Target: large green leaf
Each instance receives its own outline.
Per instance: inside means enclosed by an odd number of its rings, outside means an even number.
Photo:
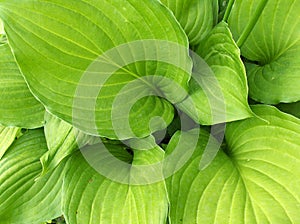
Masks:
[[[180,171],[167,180],[170,200],[170,215],[171,223],[256,223],[270,223],[274,224],[289,223],[300,223],[299,213],[300,207],[300,120],[292,116],[285,114],[270,106],[252,106],[253,111],[263,119],[253,118],[228,124],[226,132],[226,140],[227,144],[218,154],[212,163],[204,170],[199,170],[200,160],[208,138],[201,137],[193,156]],[[194,131],[178,133],[173,137],[167,149],[167,156],[176,147],[180,137],[190,138],[195,135]],[[181,150],[189,150],[189,146]]]
[[[158,182],[152,183],[153,173],[138,172],[134,172],[135,169],[129,164],[132,160],[132,165],[140,167],[161,161],[164,154],[159,147],[149,150],[134,151],[133,157],[127,152],[123,146],[113,145],[106,145],[106,149],[104,148],[90,147],[83,150],[86,158],[88,153],[89,164],[80,153],[73,154],[67,164],[67,172],[65,177],[63,190],[64,196],[63,209],[67,222],[73,224],[77,223],[92,224],[100,223],[121,224],[133,223],[146,224],[165,224],[168,210],[168,201],[164,181],[162,180]],[[114,181],[99,173],[92,167],[99,166],[102,170],[105,165],[115,177],[119,175],[122,183]],[[109,161],[110,157],[106,156],[107,150],[120,162],[129,165],[126,167],[119,167]],[[149,180],[148,184],[138,183],[136,182],[140,177],[142,181]]]
[[[189,41],[191,45],[198,45],[208,34],[216,23],[217,22],[218,6],[218,0],[161,0],[161,2],[165,4],[174,14],[189,37]]]
[[[22,129],[15,127],[5,127],[0,125],[0,160],[9,147],[13,142],[20,131]]]
[[[43,120],[44,108],[42,104],[35,99],[29,90],[25,82],[15,61],[14,57],[10,48],[4,39],[2,44],[0,40],[0,124],[7,126],[16,126],[26,128],[32,128],[41,127],[43,124]]]
[[[275,104],[282,102],[294,102],[300,100],[300,33],[300,19],[299,15],[300,7],[300,1],[296,0],[269,0],[266,6],[255,26],[242,47],[242,55],[252,62],[246,63],[248,74],[250,92],[250,96],[254,99],[261,102]],[[251,19],[256,10],[260,0],[236,0],[229,20],[229,24],[235,38],[238,39]]]
[[[95,0],[88,1],[82,0],[5,0],[0,2],[0,15],[6,26],[6,33],[21,69],[34,94],[44,103],[50,112],[86,132],[112,138],[124,139],[137,136],[144,137],[155,131],[165,128],[173,119],[173,106],[163,98],[150,95],[165,96],[170,102],[177,102],[183,100],[186,96],[187,85],[190,75],[192,64],[188,54],[188,42],[185,34],[169,10],[158,1],[146,0],[142,2],[138,0],[118,0],[114,1],[106,0],[101,1]],[[164,122],[150,121],[154,117],[161,117]]]
[[[61,206],[62,172],[63,166],[59,166],[54,172],[48,174],[36,181],[35,178],[40,174],[42,167],[39,160],[40,156],[47,151],[47,147],[42,128],[37,130],[29,131],[15,141],[0,161],[0,215],[2,224],[18,224],[22,223],[30,224],[34,224],[54,218],[62,215]]]
[[[197,52],[204,60],[207,65],[200,61],[198,65],[196,63],[194,69],[193,78],[190,83],[190,95],[191,97],[179,104],[177,106],[194,119],[202,124],[213,124],[242,119],[253,116],[247,101],[248,95],[248,90],[245,69],[240,57],[240,52],[233,39],[227,24],[225,22],[221,22],[213,29],[199,47]],[[200,60],[195,57],[195,61]]]
[[[41,158],[43,169],[42,175],[54,169],[58,165],[68,156],[81,147],[89,143],[92,144],[96,141],[97,142],[100,138],[85,134],[57,117],[46,112],[45,117],[45,125],[44,130],[48,148],[48,150]]]

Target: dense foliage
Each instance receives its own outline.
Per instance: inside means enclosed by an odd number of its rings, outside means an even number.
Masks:
[[[300,0],[74,0],[0,0],[0,224],[38,224],[47,222],[64,223],[77,224],[141,224],[157,224],[270,223],[274,224],[300,223],[300,13]]]

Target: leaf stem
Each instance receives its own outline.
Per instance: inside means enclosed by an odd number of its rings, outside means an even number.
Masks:
[[[237,41],[237,45],[240,49],[241,48],[249,36],[249,35],[255,26],[265,7],[268,1],[269,0],[261,0],[258,5],[256,10],[254,14],[250,20],[250,21]]]
[[[224,22],[227,22],[228,19],[232,9],[234,2],[234,0],[229,0],[229,2],[226,9],[223,19]]]

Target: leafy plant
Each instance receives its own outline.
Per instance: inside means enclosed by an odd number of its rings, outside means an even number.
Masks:
[[[160,0],[0,0],[0,146],[0,224],[16,224],[65,223],[75,224],[120,223],[187,223],[300,223],[300,94],[300,0]]]

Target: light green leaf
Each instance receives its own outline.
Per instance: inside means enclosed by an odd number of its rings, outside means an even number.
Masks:
[[[222,148],[213,162],[205,170],[199,171],[200,160],[208,138],[201,137],[193,156],[180,171],[167,180],[170,200],[170,215],[171,223],[270,223],[274,224],[289,223],[299,223],[300,195],[300,120],[292,116],[282,113],[271,106],[252,106],[253,111],[263,119],[253,118],[228,124],[226,132],[226,146]],[[166,154],[171,153],[181,136],[187,137],[194,135],[193,131],[175,134],[167,149]],[[181,150],[189,150],[188,146]]]
[[[202,1],[196,0],[161,0],[162,4],[163,3],[172,11],[179,22],[184,29],[189,39],[190,44],[195,46],[199,44],[208,34],[216,23],[217,22],[218,4],[218,0],[200,0]]]
[[[5,33],[4,30],[4,26],[2,21],[0,18],[0,36]]]
[[[66,157],[70,155],[75,151],[87,144],[93,144],[100,140],[99,138],[85,134],[57,117],[46,112],[45,115],[45,123],[44,130],[48,148],[48,151],[40,158],[43,168],[42,175],[52,170],[58,166]]]
[[[14,57],[11,50],[9,46],[4,39],[2,44],[0,40],[0,124],[7,126],[15,126],[25,128],[34,128],[43,126],[43,120],[44,108],[42,104],[35,99],[26,84],[15,61]]]
[[[240,57],[240,52],[233,39],[227,24],[225,22],[221,22],[214,28],[198,48],[197,52],[204,60],[206,64],[200,61],[200,63],[195,65],[193,77],[190,83],[190,93],[191,99],[187,99],[177,106],[194,119],[202,124],[213,124],[232,121],[247,118],[253,116],[247,101],[248,95],[248,90],[245,69]],[[192,110],[194,106],[196,110]]]
[[[299,14],[300,6],[300,1],[296,0],[270,0],[267,4],[255,26],[242,47],[242,55],[249,60],[254,62],[246,62],[250,94],[253,99],[265,103],[276,104],[280,102],[290,103],[300,100],[300,20]],[[229,25],[232,30],[234,36],[237,40],[242,34],[254,13],[260,0],[237,0],[235,3],[229,19]]]
[[[149,150],[140,150],[134,151],[133,158],[122,146],[114,145],[106,145],[107,150],[103,148],[97,149],[93,147],[85,149],[85,156],[88,152],[90,160],[88,164],[81,153],[75,153],[68,162],[63,191],[65,196],[63,211],[68,223],[78,223],[93,224],[97,223],[124,224],[130,223],[149,224],[165,224],[168,210],[168,201],[164,181],[155,182],[151,182],[153,173],[137,172],[129,163],[132,159],[132,164],[143,169],[143,165],[149,165],[162,160],[164,153],[159,147]],[[110,173],[119,174],[123,183],[116,182],[102,175],[92,168],[98,165],[99,167],[108,166]],[[110,158],[104,155],[108,150],[118,161],[128,165],[127,167],[121,167],[111,162],[107,162]],[[151,180],[146,184],[137,185],[137,180]]]
[[[114,139],[126,139],[137,136],[144,137],[155,131],[163,129],[173,120],[173,107],[169,102],[179,102],[186,97],[192,64],[188,54],[188,41],[185,34],[169,10],[158,1],[148,0],[143,1],[133,0],[100,1],[96,0],[87,1],[81,0],[76,1],[54,0],[50,1],[42,0],[5,0],[0,2],[0,15],[6,26],[6,33],[21,69],[34,94],[43,102],[51,113],[72,124],[76,127],[93,135],[97,134]],[[154,117],[160,117],[164,122],[150,121]],[[166,97],[166,100],[154,95]]]
[[[15,127],[5,127],[0,125],[0,160],[5,153],[9,147],[13,142],[20,131],[22,129]]]
[[[42,168],[39,159],[47,149],[43,131],[41,128],[37,130],[33,130],[26,133],[13,143],[2,159],[0,161],[0,215],[2,224],[18,224],[23,223],[30,224],[34,224],[54,218],[58,217],[62,214],[61,207],[61,203],[62,175],[63,165],[59,166],[54,172],[48,174],[36,181],[34,180],[40,173]]]

